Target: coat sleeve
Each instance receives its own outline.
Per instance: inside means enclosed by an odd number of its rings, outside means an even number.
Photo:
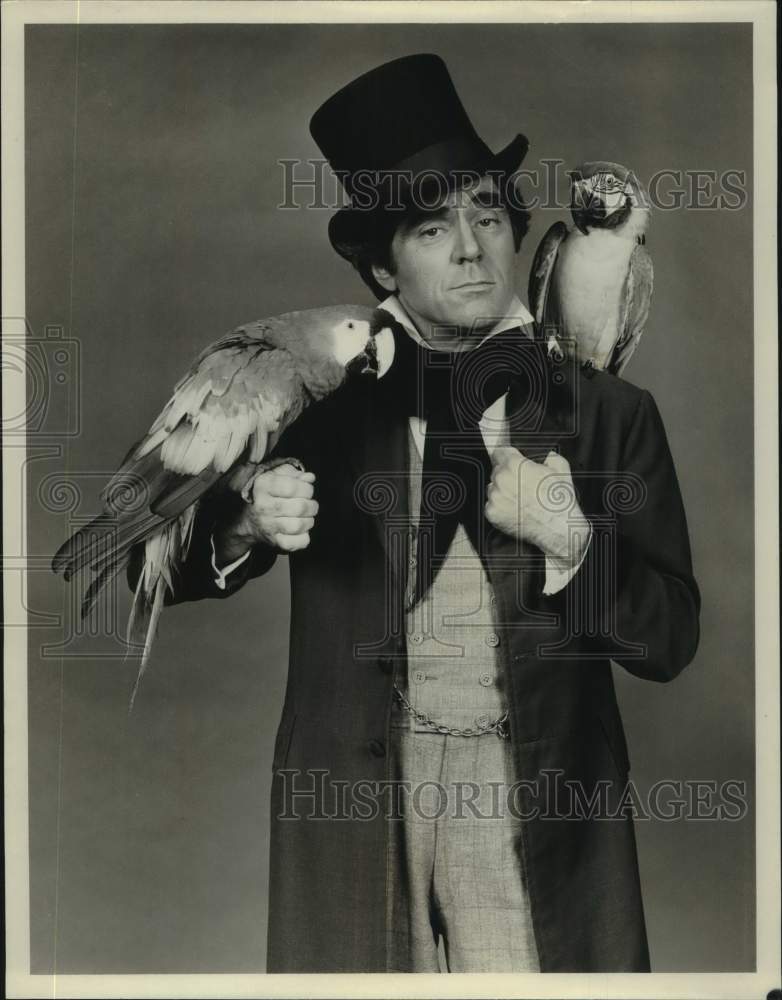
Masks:
[[[694,658],[699,638],[700,593],[693,574],[687,523],[675,469],[660,414],[650,393],[643,391],[622,449],[622,461],[614,489],[604,489],[600,517],[585,511],[592,525],[592,536],[586,558],[571,582],[551,599],[566,618],[567,628],[584,649],[610,658],[638,677],[659,681],[670,681]]]
[[[235,501],[243,503],[242,499],[231,496],[211,501],[203,501],[195,519],[190,547],[186,558],[174,580],[174,592],[167,594],[165,603],[169,605],[208,598],[228,598],[251,579],[267,572],[275,562],[277,553],[274,548],[261,544],[254,546],[249,557],[226,577],[224,590],[218,587],[212,565],[212,554],[210,537],[222,521],[227,520],[235,514]],[[127,571],[127,577],[130,588],[135,590],[143,563],[145,546],[141,543],[133,548]]]

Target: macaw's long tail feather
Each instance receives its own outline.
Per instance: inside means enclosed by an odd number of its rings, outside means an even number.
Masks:
[[[63,543],[52,558],[52,570],[56,573],[63,572],[67,581],[82,563],[81,556],[86,552],[91,551],[99,546],[113,530],[116,525],[116,516],[109,514],[101,514],[84,528],[78,531]]]
[[[52,568],[55,573],[63,572],[66,580],[85,566],[95,561],[105,562],[106,555],[112,562],[121,558],[122,552],[139,539],[139,532],[152,531],[165,519],[150,510],[148,495],[163,490],[171,477],[157,461],[154,467],[139,469],[138,473],[116,474],[103,492],[104,511],[92,521],[73,535],[59,548],[52,561]]]
[[[126,649],[125,660],[129,657],[134,647],[143,645],[149,623],[150,608],[145,595],[144,579],[143,573],[139,575],[126,627]]]
[[[81,608],[81,619],[85,620],[90,613],[99,594],[126,568],[129,558],[128,554],[121,559],[107,564],[90,584],[83,597]]]
[[[104,512],[66,541],[55,554],[52,563],[53,572],[63,572],[66,580],[88,565],[100,573],[108,564],[124,558],[132,546],[152,535],[167,522],[176,518],[194,504],[221,478],[221,474],[210,468],[195,476],[186,476],[164,469],[158,449],[135,464],[127,464],[113,477],[102,494],[105,506]]]
[[[143,594],[139,607],[135,599],[128,625],[128,633],[127,638],[129,642],[143,630],[143,650],[139,668],[130,699],[128,713],[132,712],[142,677],[146,671],[152,644],[163,607],[167,586],[164,579],[161,575],[155,584],[154,593],[151,604]],[[136,598],[143,587],[143,574],[137,587]]]
[[[169,544],[165,551],[157,551],[153,563],[158,566],[165,579],[170,582],[173,590],[173,573],[178,563],[186,557],[192,536],[196,510],[195,506],[184,512],[182,516],[173,523],[173,527],[167,526],[150,540],[153,549],[160,550],[160,539],[172,534],[176,535],[176,544]],[[128,565],[131,545],[126,545],[118,556],[113,548],[106,549],[91,566],[98,573],[85,592],[81,607],[81,615],[82,621],[88,616],[100,594]],[[149,571],[145,583],[149,586]],[[145,565],[150,561],[146,558]],[[142,570],[142,584],[144,575]]]
[[[180,529],[180,549],[179,558],[183,561],[187,557],[192,539],[197,509],[197,505],[193,504],[183,512],[179,519]]]
[[[165,519],[144,509],[129,517],[119,517],[114,514],[101,514],[64,543],[52,559],[52,569],[56,572],[62,571],[66,580],[70,580],[74,574],[89,565],[98,572],[108,564],[119,560],[137,543],[163,524]]]
[[[81,615],[82,621],[89,615],[99,595],[119,574],[125,570],[129,561],[130,551],[125,551],[120,558],[114,559],[108,554],[103,557],[103,562],[99,561],[92,567],[100,570],[85,592],[81,606]],[[176,567],[176,559],[184,560],[188,552],[195,520],[195,509],[186,512],[177,523],[179,534],[177,552],[170,552],[164,556],[165,562],[160,569],[165,579],[173,581],[173,571]],[[143,572],[139,583],[143,582]],[[135,608],[135,599],[131,614]],[[159,536],[153,536],[156,540]]]
[[[162,529],[146,539],[144,561],[136,589],[127,625],[126,638],[129,647],[143,645],[140,667],[128,710],[132,709],[141,678],[146,670],[158,624],[167,592],[174,593],[174,573],[186,556],[191,541],[197,506],[193,504],[185,509],[179,517],[164,525]]]

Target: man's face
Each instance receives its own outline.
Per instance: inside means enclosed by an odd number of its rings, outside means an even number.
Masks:
[[[391,243],[391,255],[395,271],[384,280],[375,272],[384,287],[394,290],[423,337],[434,346],[451,349],[467,346],[506,314],[514,293],[515,246],[507,209],[498,206],[493,181],[484,177],[478,186],[454,192],[440,209],[426,214],[398,228]]]

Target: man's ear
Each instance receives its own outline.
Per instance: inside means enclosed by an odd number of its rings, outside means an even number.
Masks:
[[[386,268],[372,264],[372,273],[375,280],[381,287],[390,293],[397,292],[397,284],[394,276]]]

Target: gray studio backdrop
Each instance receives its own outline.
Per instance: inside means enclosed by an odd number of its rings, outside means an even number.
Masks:
[[[43,401],[36,411],[28,464],[30,837],[31,955],[33,973],[262,972],[265,960],[268,800],[271,756],[287,665],[288,596],[286,560],[232,598],[167,609],[148,674],[130,718],[126,710],[136,666],[123,662],[116,634],[130,603],[123,585],[86,630],[78,628],[73,589],[46,571],[46,560],[73,526],[97,511],[99,490],[132,441],[144,432],[196,351],[241,321],[298,308],[372,299],[349,267],[332,252],[326,238],[327,211],[278,211],[284,188],[278,159],[319,156],[306,127],[318,103],[354,76],[386,60],[420,50],[442,54],[478,130],[496,150],[520,130],[531,139],[528,169],[549,158],[619,160],[645,180],[662,169],[752,172],[751,25],[665,26],[353,25],[28,27],[26,37],[26,217],[27,319],[44,363],[30,376]],[[679,210],[655,213],[648,243],[657,272],[649,327],[626,377],[653,392],[665,420],[689,517],[696,571],[703,592],[702,639],[696,661],[670,686],[616,674],[638,788],[662,779],[744,780],[751,798],[753,778],[753,388],[752,215],[750,198],[741,211]],[[751,811],[739,822],[638,822],[637,829],[653,965],[656,970],[746,970],[754,967],[754,828]],[[566,211],[537,211],[517,265],[522,296],[534,248],[546,228]]]

